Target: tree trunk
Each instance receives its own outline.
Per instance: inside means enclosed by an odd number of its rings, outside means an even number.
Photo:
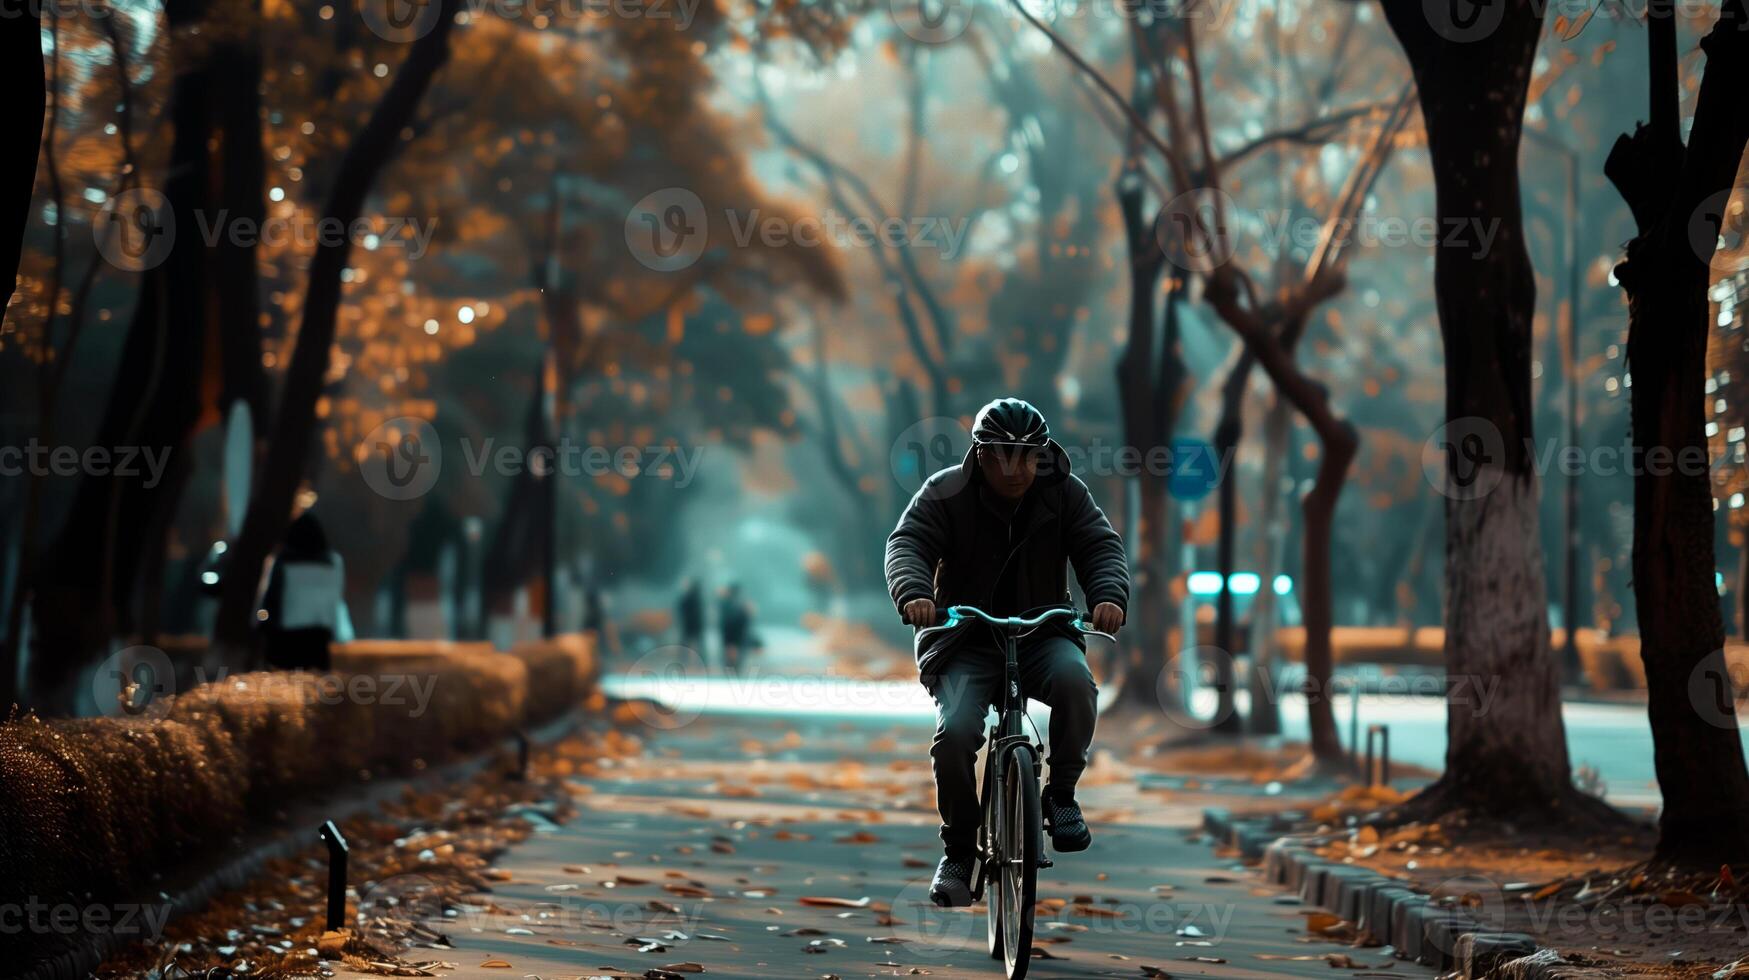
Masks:
[[[1739,565],[1737,585],[1737,625],[1739,639],[1749,643],[1749,528],[1744,532],[1744,542],[1739,548]]]
[[[213,641],[224,652],[247,650],[251,645],[256,597],[263,565],[291,521],[294,500],[306,469],[309,449],[316,427],[316,406],[327,374],[343,289],[341,277],[352,247],[347,235],[319,243],[311,263],[300,332],[285,379],[283,393],[266,459],[223,583]],[[460,0],[444,0],[424,15],[435,18],[428,31],[413,42],[410,51],[366,125],[345,151],[322,219],[347,228],[361,215],[367,194],[394,151],[433,77],[448,59],[450,36]]]
[[[1317,432],[1322,450],[1315,485],[1301,503],[1305,514],[1301,595],[1306,633],[1307,702],[1311,749],[1320,767],[1328,771],[1346,767],[1329,693],[1332,672],[1331,631],[1333,616],[1331,569],[1331,544],[1334,514],[1348,470],[1358,450],[1358,436],[1352,425],[1334,414],[1325,389],[1302,373],[1293,362],[1292,349],[1303,332],[1307,314],[1303,313],[1283,325],[1279,331],[1234,307],[1229,296],[1214,300],[1223,318],[1240,336],[1251,359],[1263,366],[1280,396],[1288,401]]]
[[[1275,654],[1275,636],[1278,601],[1273,585],[1281,565],[1285,536],[1281,512],[1281,464],[1287,453],[1291,419],[1291,405],[1277,392],[1265,422],[1264,439],[1265,451],[1262,481],[1261,528],[1256,551],[1260,586],[1253,607],[1250,646],[1251,655],[1249,733],[1260,735],[1276,735],[1281,733],[1279,702],[1281,693],[1275,683],[1275,675],[1279,668]]]
[[[1143,213],[1145,189],[1137,174],[1127,172],[1119,178],[1117,193],[1129,248],[1130,310],[1127,345],[1116,369],[1126,444],[1145,454],[1169,443],[1176,415],[1176,393],[1183,373],[1176,349],[1176,297],[1169,298],[1166,333],[1157,348],[1155,298],[1165,258]],[[1119,696],[1122,703],[1158,710],[1161,684],[1168,661],[1167,621],[1170,599],[1165,550],[1170,508],[1164,478],[1144,473],[1138,480],[1138,510],[1133,561],[1135,578],[1131,610],[1133,620],[1125,649],[1126,668]]]
[[[1216,721],[1210,730],[1223,735],[1239,735],[1246,725],[1236,709],[1234,666],[1237,642],[1230,583],[1234,570],[1237,522],[1237,453],[1242,440],[1244,399],[1255,357],[1248,347],[1241,350],[1223,385],[1221,414],[1212,441],[1215,458],[1226,471],[1217,489],[1219,523],[1216,554],[1216,563],[1221,582],[1216,602],[1214,646],[1221,652],[1214,659],[1214,683],[1218,698]],[[1187,629],[1195,629],[1194,624],[1187,624]]]
[[[1570,768],[1561,715],[1558,666],[1549,646],[1544,565],[1538,528],[1538,480],[1532,468],[1530,360],[1536,285],[1524,241],[1517,162],[1526,92],[1546,5],[1528,0],[1510,0],[1486,9],[1492,29],[1471,38],[1462,25],[1435,22],[1418,1],[1386,0],[1385,15],[1411,63],[1428,138],[1441,229],[1463,228],[1463,234],[1442,234],[1435,265],[1435,289],[1444,348],[1449,471],[1476,478],[1461,488],[1448,479],[1445,600],[1448,736],[1445,773],[1418,801],[1430,809],[1485,805],[1493,815],[1553,812],[1571,797]],[[1486,248],[1479,238],[1490,230],[1494,236]]]
[[[7,149],[0,161],[0,248],[0,314],[4,314],[14,292],[24,234],[30,223],[30,208],[41,145],[46,103],[46,87],[41,39],[40,5],[22,0],[9,0],[0,21],[0,64],[4,70],[5,114],[0,130],[8,134]],[[0,683],[10,694],[10,678]]]
[[[0,256],[0,319],[6,315],[15,288],[25,232],[28,228],[46,109],[46,92],[39,6],[25,0],[14,0],[0,19],[0,70],[4,70],[5,116],[0,126],[10,135],[5,153],[0,158]],[[7,615],[6,636],[0,639],[0,712],[6,712],[18,699],[18,671],[22,637],[15,635],[23,616]],[[7,609],[16,605],[21,613],[27,574],[35,558],[24,551],[33,535],[20,533],[20,550],[10,584],[14,593],[6,593]],[[4,568],[11,548],[12,538],[7,539],[8,550],[0,553],[0,571]]]
[[[1358,437],[1351,425],[1344,422],[1320,431],[1322,454],[1314,486],[1302,501],[1304,524],[1302,595],[1306,636],[1305,657],[1309,733],[1312,753],[1321,766],[1346,769],[1347,762],[1334,717],[1332,682],[1333,672],[1333,600],[1331,544],[1335,512],[1349,468],[1358,450]]]
[[[160,192],[178,230],[162,263],[145,271],[115,377],[94,444],[105,448],[134,447],[183,456],[200,411],[200,384],[211,313],[205,293],[207,255],[200,231],[201,210],[209,203],[212,76],[208,60],[178,68],[167,111],[174,129],[168,172]],[[41,560],[32,598],[35,650],[30,662],[31,703],[45,711],[71,712],[80,670],[99,659],[115,631],[130,628],[134,589],[147,546],[146,529],[167,504],[166,483],[151,485],[141,475],[87,475],[80,482],[64,524]],[[165,5],[167,30],[173,33],[200,21],[205,5],[197,0],[173,0]]]
[[[218,208],[233,222],[248,222],[259,228],[267,209],[260,91],[262,68],[258,25],[260,10],[258,2],[250,8],[257,24],[241,43],[229,43],[216,50],[213,68],[218,87],[215,124],[220,140]],[[249,405],[254,435],[258,442],[265,431],[269,409],[262,360],[257,256],[254,244],[238,244],[225,235],[213,249],[212,268],[216,295],[222,378],[218,409],[223,413],[236,400]]]
[[[1731,682],[1723,656],[1724,624],[1715,582],[1714,518],[1705,430],[1710,268],[1722,216],[1749,138],[1749,113],[1742,109],[1741,94],[1749,84],[1749,47],[1744,0],[1727,0],[1718,22],[1702,43],[1707,63],[1686,148],[1680,138],[1676,32],[1669,0],[1650,9],[1651,123],[1618,140],[1604,168],[1634,212],[1639,232],[1615,273],[1629,300],[1628,359],[1633,371],[1631,422],[1636,453],[1633,576],[1658,780],[1663,796],[1658,854],[1663,858],[1706,867],[1749,862],[1749,787]],[[1690,227],[1699,218],[1704,235]]]

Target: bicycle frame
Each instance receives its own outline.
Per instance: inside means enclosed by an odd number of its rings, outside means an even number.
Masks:
[[[1026,745],[1032,748],[1031,778],[1038,781],[1042,773],[1043,746],[1033,741],[1025,732],[1026,717],[1021,689],[1017,654],[1018,630],[1004,630],[1005,669],[1002,690],[997,708],[997,722],[986,735],[986,751],[980,798],[980,812],[985,815],[979,829],[977,844],[978,868],[972,882],[973,901],[983,901],[985,885],[994,879],[991,869],[996,856],[994,846],[989,836],[994,829],[992,807],[994,799],[1003,798],[1009,766],[1005,763],[1016,745]],[[1051,867],[1052,863],[1040,846],[1039,867]]]

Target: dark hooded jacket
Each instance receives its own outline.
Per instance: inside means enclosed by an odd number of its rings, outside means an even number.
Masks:
[[[1127,611],[1129,579],[1122,541],[1081,480],[1070,472],[1068,457],[1053,439],[1046,460],[1013,520],[989,499],[973,449],[958,466],[935,472],[912,499],[887,542],[885,566],[890,595],[900,610],[909,601],[926,597],[940,606],[967,604],[990,610],[1000,586],[1012,609],[991,611],[1012,614],[1070,602],[1066,565],[1072,565],[1089,607],[1108,601]],[[988,632],[967,627],[933,635],[916,646],[920,674],[928,676],[940,657],[972,636],[988,637]],[[1061,623],[1050,624],[1080,642],[1080,634]]]

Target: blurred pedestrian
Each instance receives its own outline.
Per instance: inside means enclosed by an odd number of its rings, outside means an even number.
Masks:
[[[705,611],[704,606],[705,601],[701,586],[697,580],[689,577],[682,581],[680,593],[676,605],[676,621],[679,632],[679,644],[695,651],[702,650]]]
[[[339,554],[331,549],[320,523],[308,510],[293,521],[273,562],[258,618],[267,663],[275,669],[328,671],[331,666],[331,642],[352,640],[352,626],[344,598],[344,563]]]
[[[622,652],[616,627],[609,610],[609,601],[599,585],[592,579],[584,589],[583,616],[582,627],[585,632],[593,635],[602,651],[616,659],[620,658]]]
[[[758,645],[752,627],[752,609],[743,596],[738,583],[732,583],[724,589],[719,606],[719,629],[721,637],[723,665],[725,670],[732,673],[740,672],[743,658]]]

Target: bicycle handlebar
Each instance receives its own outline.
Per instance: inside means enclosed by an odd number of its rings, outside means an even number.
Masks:
[[[938,631],[944,631],[955,628],[972,619],[978,619],[1000,628],[1016,630],[1039,626],[1052,619],[1067,616],[1073,617],[1070,625],[1083,633],[1103,637],[1115,642],[1117,638],[1113,634],[1093,629],[1086,624],[1077,610],[1067,606],[1049,608],[1032,617],[997,617],[971,605],[957,605],[949,607],[937,607],[937,617],[946,616],[945,622],[919,630],[918,639]]]

